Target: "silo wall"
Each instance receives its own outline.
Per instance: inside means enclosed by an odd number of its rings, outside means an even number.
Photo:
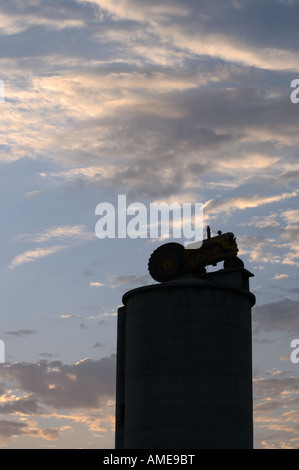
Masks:
[[[119,314],[118,344],[117,413],[122,422],[117,419],[116,434],[116,448],[132,449],[251,449],[253,444],[252,395],[252,355],[251,308],[255,300],[249,290],[248,277],[252,275],[243,268],[229,272],[221,271],[197,278],[187,277],[165,283],[142,287],[127,292],[123,298],[124,306]]]

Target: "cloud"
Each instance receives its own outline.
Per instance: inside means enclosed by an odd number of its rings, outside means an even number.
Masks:
[[[267,89],[265,82],[254,77],[255,71],[222,64],[205,63],[193,69],[186,67],[177,69],[172,66],[149,67],[144,64],[113,65],[113,58],[110,63],[93,65],[87,59],[81,67],[56,69],[55,73],[32,73],[27,87],[16,89],[12,86],[8,88],[7,118],[4,125],[16,145],[11,145],[3,152],[3,159],[17,159],[30,155],[34,158],[43,156],[55,162],[56,171],[42,172],[42,176],[51,182],[72,183],[74,187],[90,186],[101,187],[107,192],[112,192],[119,188],[132,195],[153,198],[159,196],[166,197],[176,194],[196,193],[199,187],[205,189],[214,181],[215,186],[225,183],[222,176],[227,175],[227,183],[238,187],[250,179],[274,177],[284,172],[287,158],[281,158],[282,151],[260,152],[256,150],[258,144],[275,142],[283,145],[298,144],[298,114],[294,106],[290,108],[288,91],[277,87],[275,92]],[[39,123],[47,115],[47,125],[41,127]],[[49,72],[48,55],[44,65]],[[242,87],[243,76],[249,83]]]
[[[204,164],[212,160],[210,155],[204,155],[204,149],[232,143],[253,134],[257,140],[290,139],[297,139],[298,116],[286,99],[287,93],[276,87],[276,96],[259,75],[260,94],[252,87],[241,87],[241,79],[250,82],[257,72],[250,68],[251,64],[273,67],[276,60],[282,64],[291,60],[297,65],[298,59],[292,41],[270,48],[267,33],[261,36],[255,11],[267,12],[268,2],[251,2],[238,8],[231,2],[226,7],[217,2],[198,6],[195,2],[139,2],[126,0],[122,2],[104,0],[95,2],[61,2],[55,10],[45,2],[33,5],[25,1],[23,8],[17,5],[2,7],[6,18],[10,18],[11,28],[18,27],[19,23],[25,28],[34,21],[51,26],[51,21],[59,23],[55,28],[64,28],[69,21],[82,21],[82,26],[92,25],[89,32],[105,51],[105,58],[87,53],[90,44],[84,34],[79,38],[84,44],[82,53],[75,51],[68,42],[59,54],[53,48],[39,53],[33,65],[29,52],[28,83],[22,87],[10,82],[8,89],[7,118],[4,123],[5,128],[10,129],[11,143],[3,154],[3,159],[17,159],[26,156],[47,156],[58,162],[87,167],[86,159],[101,166],[103,160],[120,152],[127,157],[137,155],[136,161],[147,156],[147,162],[141,162],[139,169],[159,179],[157,168],[151,172],[149,164],[156,154],[162,167],[164,154],[173,160],[173,167],[183,155],[187,155],[188,177],[192,177],[191,166],[197,160],[199,149]],[[281,8],[275,0],[275,11],[279,10],[295,31],[291,11],[297,12],[297,7]],[[11,61],[10,70],[20,74],[24,83],[25,57],[15,62]],[[239,39],[248,29],[248,17],[255,18],[246,41]],[[168,65],[164,62],[168,55],[181,62],[180,68],[175,62]],[[153,55],[162,61],[153,67],[150,59]],[[250,63],[248,67],[234,65],[236,60]],[[219,63],[218,56],[234,63],[230,64]],[[128,162],[125,168],[129,171],[137,162]],[[47,119],[44,127],[38,124],[46,115]],[[267,25],[275,20],[275,15],[271,15],[271,19],[267,18]],[[196,66],[187,66],[192,59],[196,59]],[[223,26],[223,18],[227,19],[229,27]],[[124,176],[124,184],[133,184]],[[37,28],[34,37],[38,39],[40,33]]]
[[[66,319],[75,319],[82,318],[81,315],[73,314],[64,314],[59,316],[61,317],[59,318]]]
[[[256,178],[257,171],[265,178],[269,174],[278,175],[283,172],[286,159],[275,155],[255,152],[248,148],[240,154],[241,145],[250,146],[249,142],[277,142],[283,145],[298,143],[298,114],[294,106],[290,108],[288,91],[277,87],[275,92],[267,89],[265,82],[254,78],[255,71],[222,64],[205,63],[193,69],[185,67],[177,69],[172,66],[148,67],[145,63],[113,66],[113,58],[110,63],[93,65],[86,58],[81,67],[56,69],[55,73],[31,73],[28,86],[16,88],[12,85],[8,88],[7,117],[3,125],[12,135],[13,143],[3,152],[3,159],[17,159],[31,154],[31,158],[45,156],[64,168],[55,172],[44,173],[44,177],[65,182],[100,185],[109,192],[120,186],[139,195],[145,190],[150,198],[162,192],[167,196],[175,193],[176,189],[196,191],[200,183],[203,187],[210,183],[209,178],[226,174],[237,186],[247,178]],[[47,125],[42,127],[37,124],[47,116]],[[45,59],[45,67],[49,72],[48,55]],[[251,85],[242,86],[241,82],[244,78]],[[150,188],[145,183],[150,179],[153,183]]]
[[[41,191],[43,190],[32,190],[34,191],[27,192],[23,195],[27,198],[30,198],[35,196],[43,192]]]
[[[260,216],[255,216],[249,221],[243,222],[239,225],[242,226],[253,226],[258,229],[275,229],[281,227],[280,223],[276,220],[278,215],[279,214],[275,212],[268,215]]]
[[[54,239],[58,241],[63,241],[69,239],[76,241],[82,241],[91,240],[95,238],[95,234],[87,231],[83,225],[67,225],[63,226],[59,226],[51,227],[39,233],[33,234],[22,234],[14,237],[13,241],[22,241],[40,243],[48,242]]]
[[[59,100],[63,100],[66,115],[71,113],[72,117],[79,120],[75,139],[72,131],[56,135],[55,147],[59,141],[63,161],[72,167],[53,172],[43,173],[43,177],[51,180],[83,185],[101,186],[108,192],[122,187],[126,192],[139,196],[144,193],[146,197],[170,196],[180,191],[197,191],[199,184],[204,188],[214,180],[216,188],[220,177],[227,175],[228,182],[236,187],[251,179],[253,183],[259,177],[265,179],[280,174],[286,164],[286,159],[241,148],[242,144],[247,145],[251,142],[277,142],[283,145],[297,142],[296,124],[298,119],[295,110],[286,108],[286,96],[272,97],[265,92],[258,92],[253,89],[224,88],[218,89],[201,89],[201,84],[196,82],[200,74],[196,73],[192,78],[186,77],[194,86],[181,90],[173,78],[173,86],[166,91],[172,72],[166,71],[159,72],[159,78],[152,79],[155,73],[140,73],[138,78],[134,72],[123,72],[113,73],[109,69],[83,74],[76,78],[63,76],[56,78],[52,85]],[[166,86],[161,89],[159,83],[164,81]],[[281,111],[278,119],[276,111],[278,107]],[[150,187],[145,183],[153,181]]]
[[[299,170],[295,169],[297,170],[291,170],[281,173],[276,179],[276,184],[281,185],[295,180],[296,181],[298,180],[299,174]]]
[[[299,246],[299,225],[287,225],[283,230],[281,235],[283,239],[288,241],[292,244],[294,245],[298,244]]]
[[[69,8],[67,6],[63,6],[63,3],[57,4],[55,9],[47,7],[47,2],[40,0],[32,2],[28,0],[24,0],[22,3],[14,2],[1,6],[0,15],[0,20],[1,24],[0,33],[2,35],[13,35],[21,33],[29,28],[34,26],[36,27],[47,28],[51,30],[58,31],[67,28],[79,28],[84,26],[84,22],[81,18],[76,17],[74,9],[71,8],[71,2],[68,2]]]
[[[256,306],[253,311],[253,317],[254,333],[256,334],[262,332],[266,333],[273,332],[284,332],[296,335],[299,330],[299,319],[298,314],[299,306],[299,302],[297,301],[286,298],[277,302],[268,303],[260,306]]]
[[[293,293],[298,294],[299,292],[299,287],[295,287],[297,288],[292,288],[288,289],[289,294],[290,293]]]
[[[254,415],[256,448],[277,448],[298,448],[299,419],[298,406],[298,398],[299,382],[293,371],[283,371],[275,369],[265,372],[261,377],[255,377],[253,382],[254,398]]]
[[[25,263],[35,261],[38,259],[46,257],[59,252],[77,244],[92,240],[96,238],[95,234],[88,232],[83,225],[72,226],[70,225],[61,226],[51,227],[39,233],[31,234],[21,234],[13,238],[12,241],[17,242],[44,243],[53,241],[60,242],[69,243],[69,245],[64,244],[41,248],[39,247],[35,249],[26,251],[14,257],[8,267],[12,269]]]
[[[261,205],[267,204],[284,200],[290,198],[297,197],[297,191],[292,191],[291,193],[273,194],[275,195],[265,196],[254,194],[247,195],[243,196],[238,196],[234,198],[228,198],[214,199],[207,201],[204,205],[204,210],[209,214],[213,214],[221,212],[225,212],[230,213],[236,210],[243,210],[247,208],[255,208]]]
[[[9,415],[14,419],[8,420],[3,418],[0,422],[0,434],[3,442],[20,437],[29,437],[51,441],[56,440],[68,429],[76,430],[77,423],[87,426],[92,435],[96,434],[99,439],[99,432],[104,433],[108,431],[112,434],[114,425],[115,375],[116,360],[114,355],[97,360],[84,359],[72,365],[68,365],[56,360],[49,362],[44,359],[37,362],[11,363],[0,364],[0,413],[4,416]],[[58,420],[62,421],[61,427],[57,427]],[[67,421],[72,422],[72,426],[66,426]],[[44,419],[46,426],[41,426]],[[53,427],[48,426],[53,421]],[[100,346],[99,342],[94,347]]]
[[[150,280],[149,276],[147,275],[125,274],[127,275],[109,275],[107,278],[107,283],[93,282],[89,282],[88,285],[92,287],[102,287],[107,286],[105,287],[115,288],[124,285],[143,285],[149,282]]]
[[[59,245],[58,245],[46,248],[38,248],[34,250],[29,250],[19,255],[15,256],[9,265],[9,268],[12,269],[25,263],[32,262],[42,258],[47,257],[51,255],[59,252],[67,248],[67,246]]]
[[[38,406],[45,407],[52,407],[56,409],[67,409],[84,408],[86,409],[98,407],[109,399],[113,399],[115,392],[115,355],[97,360],[85,359],[71,365],[64,364],[60,361],[55,361],[49,362],[43,359],[36,363],[32,362],[28,363],[1,364],[0,373],[1,380],[9,383],[14,384],[30,397],[35,399]]]
[[[150,45],[157,47],[166,43],[170,50],[181,50],[202,57],[206,57],[239,63],[264,69],[274,70],[297,69],[298,55],[296,49],[290,40],[291,36],[284,33],[287,29],[296,34],[294,19],[298,13],[298,5],[294,3],[287,6],[278,1],[268,2],[270,0],[246,2],[231,2],[224,4],[218,1],[213,1],[199,4],[189,0],[183,3],[164,1],[159,3],[130,0],[119,2],[115,0],[89,0],[94,3],[112,19],[112,30],[113,22],[124,25],[123,33],[118,36],[114,33],[114,38],[125,43],[129,33],[126,23],[136,26],[142,24],[144,30],[151,38]],[[140,39],[141,35],[134,35],[130,43],[130,48],[137,52],[142,45]],[[149,47],[143,47],[143,53],[147,58],[151,57]],[[287,27],[282,29],[278,17]],[[274,34],[278,30],[282,31],[281,35]]]
[[[42,413],[43,409],[39,407],[39,406],[35,398],[31,397],[18,398],[16,397],[7,397],[7,396],[3,399],[3,403],[0,406],[0,414],[4,415],[8,414],[12,414],[30,415]]]
[[[297,209],[293,210],[287,210],[282,213],[281,216],[284,219],[290,224],[299,223],[299,210]]]
[[[10,420],[0,420],[0,435],[2,439],[6,441],[19,436],[28,436],[37,438],[39,437],[46,440],[54,440],[58,438],[58,429],[50,429],[48,428],[42,429],[35,428],[29,423],[12,421]]]
[[[125,275],[109,275],[107,279],[111,287],[117,287],[123,285],[131,284],[132,285],[142,285],[147,284],[152,281],[151,280],[149,276],[150,275],[144,275],[129,274]]]
[[[40,437],[43,439],[52,441],[53,440],[57,440],[58,438],[59,431],[56,427],[56,429],[44,428],[46,429],[30,430],[29,432],[31,436],[36,437]]]
[[[235,62],[247,66],[251,66],[263,69],[272,70],[296,70],[296,61],[298,61],[298,53],[273,47],[269,47],[261,49],[252,44],[245,43],[241,41],[238,43],[236,37],[232,38],[227,35],[223,35],[218,32],[202,34],[198,33],[193,36],[185,31],[184,32],[172,31],[170,27],[168,33],[172,36],[175,46],[184,47],[192,52],[197,54],[221,59],[230,62]]]
[[[296,225],[287,225],[281,229],[281,239],[285,242],[285,246],[290,250],[286,254],[282,263],[292,265],[299,265],[299,224]],[[288,220],[292,219],[293,220],[297,220],[298,217],[297,210],[292,211],[287,211],[282,217]]]
[[[12,336],[23,337],[34,334],[37,332],[34,330],[27,330],[20,329],[22,330],[12,331],[6,331],[5,333]]]
[[[132,20],[144,22],[151,22],[159,19],[168,18],[171,16],[178,17],[187,14],[186,7],[183,7],[176,2],[165,1],[161,3],[155,0],[150,3],[144,1],[138,2],[134,0],[124,0],[120,2],[116,0],[90,0],[90,3],[93,3],[97,5],[102,9],[106,10],[115,20]],[[82,2],[86,0],[77,0]]]
[[[100,348],[106,346],[104,344],[97,342],[91,347],[94,348]]]
[[[0,436],[5,439],[8,439],[12,437],[15,437],[16,435],[25,434],[26,427],[26,423],[16,422],[8,420],[0,420]]]

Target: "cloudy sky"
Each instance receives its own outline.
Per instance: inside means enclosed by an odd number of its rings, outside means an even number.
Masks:
[[[146,271],[150,253],[162,242],[148,238],[100,239],[95,236],[96,206],[102,202],[111,202],[116,208],[118,195],[126,195],[128,203],[139,202],[146,204],[158,201],[204,203],[204,220],[213,230],[232,231],[236,234],[241,257],[252,274],[251,289],[257,297],[253,313],[253,345],[256,448],[299,448],[299,365],[291,362],[291,341],[299,337],[299,295],[298,276],[299,254],[299,158],[299,104],[291,102],[291,81],[299,78],[298,30],[299,0],[59,0],[52,2],[44,0],[0,0],[0,78],[4,95],[0,101],[0,120],[1,241],[0,250],[1,309],[0,339],[5,342],[5,363],[0,366],[0,434],[2,448],[114,448],[116,313],[124,292],[132,288],[153,282]]]

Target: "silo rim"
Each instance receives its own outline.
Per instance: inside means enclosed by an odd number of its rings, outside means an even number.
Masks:
[[[221,273],[222,275],[225,270],[220,270],[218,271],[202,274],[198,277],[193,275],[185,275],[179,278],[169,281],[161,283],[157,283],[149,285],[141,286],[130,290],[124,293],[122,299],[123,305],[125,305],[129,297],[136,294],[154,289],[160,289],[172,287],[183,287],[187,286],[194,287],[206,287],[233,291],[244,295],[248,297],[250,301],[252,307],[255,305],[256,299],[253,293],[246,289],[239,288],[235,288],[231,286],[220,283],[211,282],[208,278],[212,278]],[[240,271],[248,277],[252,277],[255,275],[243,268],[235,268],[228,271]]]

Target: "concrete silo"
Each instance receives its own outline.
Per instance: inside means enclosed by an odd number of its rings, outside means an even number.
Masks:
[[[177,279],[128,291],[123,297],[123,305],[118,312],[117,377],[116,404],[116,449],[209,449],[214,448],[249,449],[253,447],[252,387],[251,309],[255,302],[255,297],[249,290],[249,277],[254,276],[243,267],[203,274],[198,277],[186,274]]]

